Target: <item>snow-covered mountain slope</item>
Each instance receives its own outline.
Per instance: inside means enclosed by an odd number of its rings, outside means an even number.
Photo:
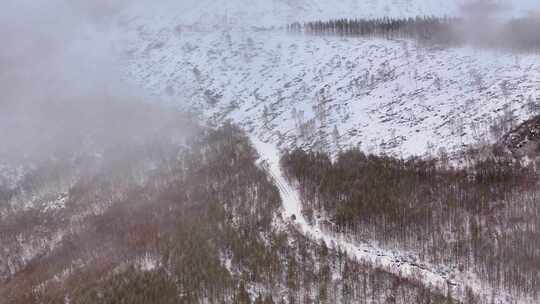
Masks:
[[[421,15],[436,15],[440,16],[457,14],[463,1],[415,0],[340,0],[336,1],[316,0],[205,0],[198,1],[192,0],[183,0],[181,1],[156,1],[154,8],[153,24],[162,22],[166,19],[172,19],[179,24],[188,25],[226,25],[234,27],[249,26],[269,27],[274,26],[279,27],[291,22],[333,18],[356,18],[360,17],[371,18],[387,16],[400,17],[405,17]],[[140,7],[133,7],[129,14],[136,14],[147,15],[149,5],[145,3]]]
[[[150,6],[152,10],[152,24],[159,24],[171,20],[183,25],[217,26],[244,27],[248,26],[267,27],[282,26],[287,23],[309,21],[321,19],[350,18],[408,17],[425,16],[455,16],[469,10],[466,6],[471,3],[495,3],[504,16],[523,16],[533,10],[539,10],[539,3],[534,0],[449,0],[445,1],[435,0],[337,0],[333,1],[321,0],[185,0],[179,1],[163,0],[157,1],[153,5],[143,1],[143,5],[132,7],[126,15],[132,17],[136,15],[148,15]],[[484,10],[476,13],[486,13]]]
[[[139,27],[132,33],[135,41],[130,50],[128,77],[160,96],[166,96],[172,103],[197,109],[221,121],[231,119],[252,130],[278,134],[282,146],[310,146],[334,151],[338,148],[359,147],[367,151],[393,153],[406,155],[436,152],[438,147],[453,150],[464,144],[490,138],[489,129],[494,119],[502,115],[505,109],[524,119],[531,115],[530,106],[538,101],[540,86],[540,57],[535,55],[515,55],[493,51],[482,51],[469,48],[437,49],[420,47],[409,41],[291,35],[281,31],[178,32],[173,25],[153,30],[149,27]]]

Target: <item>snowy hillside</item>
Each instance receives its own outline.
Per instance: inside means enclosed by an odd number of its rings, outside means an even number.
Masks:
[[[309,21],[318,19],[399,17],[434,16],[455,16],[462,13],[464,5],[477,0],[451,0],[447,1],[433,0],[339,0],[335,1],[317,0],[205,0],[198,1],[191,0],[184,0],[180,1],[155,1],[152,24],[161,23],[166,19],[185,25],[218,25],[227,24],[232,27],[261,26],[265,27],[282,26],[287,23]],[[536,0],[487,0],[487,2],[495,2],[504,12],[504,16],[521,16],[539,8]],[[148,4],[144,3],[141,8],[135,7],[126,15],[132,17],[136,15],[148,15]]]
[[[391,41],[379,39],[320,37],[293,35],[280,31],[177,32],[173,24],[155,30],[148,27],[139,28],[133,35],[137,38],[130,51],[129,77],[159,96],[166,96],[172,103],[201,110],[220,121],[231,119],[243,125],[249,130],[263,134],[276,133],[286,146],[311,146],[334,151],[338,148],[356,147],[375,152],[392,152],[398,154],[422,154],[428,149],[435,153],[440,146],[452,151],[463,144],[490,138],[489,129],[494,119],[502,115],[506,107],[522,120],[531,115],[529,108],[539,95],[540,69],[539,57],[534,55],[514,55],[492,51],[481,51],[468,48],[446,49],[429,49],[418,47],[411,41]]]
[[[174,19],[177,23],[185,25],[201,24],[208,25],[221,25],[225,23],[231,26],[261,26],[265,27],[282,26],[287,23],[298,21],[306,21],[317,19],[355,17],[376,17],[391,16],[396,17],[426,15],[455,15],[459,11],[460,3],[452,1],[424,0],[419,1],[405,0],[342,0],[336,1],[314,0],[254,0],[250,1],[244,0],[204,0],[200,1],[184,0],[164,4],[162,0],[155,8],[159,15],[154,15],[153,24],[158,23],[166,19]],[[146,15],[148,7],[145,3],[140,11],[136,6],[129,14],[139,14]]]

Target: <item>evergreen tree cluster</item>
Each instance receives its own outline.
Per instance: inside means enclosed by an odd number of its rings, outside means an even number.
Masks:
[[[439,17],[393,18],[384,17],[386,18],[368,19],[343,19],[324,21],[315,21],[302,24],[298,23],[294,23],[287,26],[287,30],[291,32],[303,32],[307,34],[371,37],[383,37],[391,39],[405,38],[406,39],[417,39],[423,41],[429,41],[438,43],[455,44],[461,41],[454,30],[460,22],[459,18]]]
[[[463,271],[468,270],[473,271],[496,288],[508,290],[515,294],[525,294],[538,299],[540,290],[539,243],[533,240],[540,239],[540,221],[537,216],[540,212],[536,173],[532,167],[525,167],[507,157],[493,157],[475,160],[469,168],[457,169],[442,165],[436,160],[411,159],[405,160],[387,156],[368,155],[358,150],[343,151],[333,160],[324,153],[295,150],[284,154],[281,162],[289,180],[298,185],[302,195],[304,213],[314,222],[317,215],[328,219],[324,226],[330,233],[345,233],[361,240],[369,239],[378,241],[390,248],[398,247],[403,250],[416,253],[420,259],[436,264],[453,265]]]
[[[538,53],[540,49],[540,34],[537,30],[540,26],[540,19],[533,17],[516,18],[500,24],[492,24],[483,20],[475,20],[460,18],[421,16],[414,18],[391,18],[387,17],[374,19],[339,19],[323,21],[319,20],[305,23],[291,23],[286,26],[287,31],[293,33],[303,33],[311,35],[331,35],[351,37],[377,37],[389,39],[410,39],[415,40],[423,44],[452,47],[468,44],[476,47],[504,49],[513,51]]]

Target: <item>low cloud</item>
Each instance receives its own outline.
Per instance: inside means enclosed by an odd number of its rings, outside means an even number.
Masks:
[[[49,155],[55,151],[79,148],[81,143],[90,137],[111,144],[120,143],[125,136],[144,136],[164,121],[163,116],[172,115],[144,103],[144,94],[122,81],[123,75],[119,64],[122,47],[118,45],[122,39],[116,26],[118,14],[133,3],[122,0],[113,1],[101,0],[75,1],[67,0],[7,0],[0,11],[0,89],[0,152],[3,158],[25,156],[32,157]]]

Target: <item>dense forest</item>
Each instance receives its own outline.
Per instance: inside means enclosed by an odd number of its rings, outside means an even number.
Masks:
[[[288,32],[295,33],[303,33],[313,35],[333,35],[353,37],[377,37],[389,39],[413,39],[423,44],[449,47],[454,46],[471,45],[484,48],[500,48],[514,51],[535,52],[540,52],[540,34],[536,31],[540,26],[540,19],[532,17],[513,19],[503,24],[492,24],[483,20],[473,20],[461,18],[437,17],[429,17],[425,16],[413,18],[391,18],[387,17],[376,19],[342,19],[323,21],[315,21],[304,23],[293,23],[286,26]]]
[[[55,159],[42,164],[30,173],[14,189],[2,191],[1,249],[2,273],[0,280],[0,298],[5,304],[58,303],[231,303],[453,303],[449,298],[434,294],[425,288],[350,258],[332,244],[318,243],[308,240],[279,217],[281,203],[278,190],[264,170],[257,165],[258,156],[245,135],[237,127],[228,124],[216,130],[197,129],[196,135],[179,142],[174,138],[157,138],[147,142],[129,144],[123,152],[116,149],[104,152],[97,160],[95,155],[79,156],[73,163]],[[9,204],[30,193],[37,195],[66,179],[72,180],[71,171],[79,172],[63,198],[65,208],[51,208],[47,196],[35,204],[36,208],[13,211]]]
[[[351,235],[360,240],[364,239],[375,240],[390,248],[396,247],[413,252],[422,260],[438,264],[454,265],[461,271],[471,270],[498,289],[511,291],[517,295],[531,295],[537,299],[540,291],[539,219],[540,207],[537,187],[537,172],[504,155],[478,159],[465,168],[454,168],[436,159],[400,159],[387,156],[369,155],[357,150],[342,151],[333,159],[323,153],[295,150],[287,153],[282,158],[281,163],[289,180],[298,185],[302,195],[304,212],[310,220],[327,219],[322,225],[329,231]]]
[[[374,37],[382,37],[396,39],[400,38],[417,39],[424,41],[435,41],[438,43],[447,43],[455,44],[460,42],[456,32],[452,29],[460,22],[460,19],[454,18],[422,17],[417,18],[397,19],[390,18],[372,19],[344,19],[324,21],[318,21],[308,22],[304,24],[294,23],[287,26],[288,31],[295,32],[305,32],[306,34],[327,35],[353,36]]]

